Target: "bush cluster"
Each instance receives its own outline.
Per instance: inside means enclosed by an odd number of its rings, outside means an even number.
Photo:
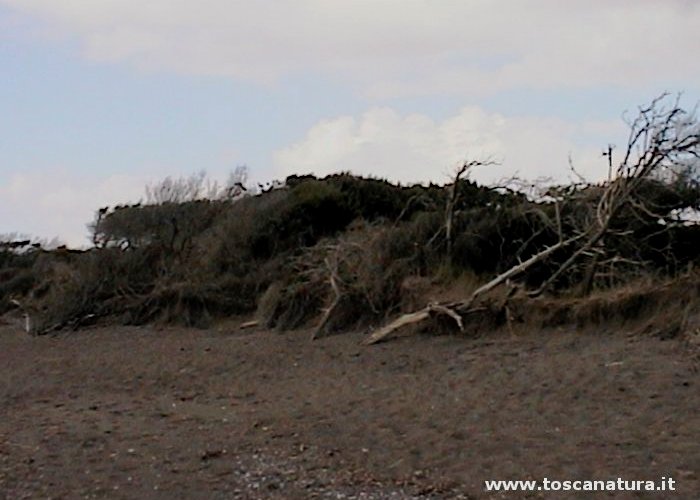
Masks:
[[[403,186],[376,179],[340,174],[324,178],[291,176],[277,189],[242,197],[159,202],[100,209],[92,226],[94,249],[78,252],[61,249],[50,251],[10,243],[0,244],[0,314],[10,309],[12,297],[31,305],[40,317],[40,331],[99,320],[132,323],[162,321],[207,326],[213,318],[255,312],[270,326],[289,328],[302,326],[330,307],[336,308],[327,329],[334,330],[369,321],[377,321],[402,309],[416,289],[409,284],[465,274],[487,277],[504,270],[559,240],[558,229],[551,222],[556,219],[565,226],[588,216],[580,202],[556,207],[550,202],[534,203],[521,194],[494,190],[463,179],[457,184],[452,246],[446,245],[445,218],[450,192],[446,186]],[[628,216],[619,232],[630,232],[645,245],[629,245],[630,238],[621,238],[616,251],[622,260],[645,262],[652,271],[672,275],[699,261],[700,228],[696,226],[660,227],[658,220]],[[697,200],[697,191],[673,195],[651,184],[646,195],[657,211],[666,214]],[[521,277],[526,284],[535,285],[547,274],[542,264]],[[559,288],[570,289],[585,278],[575,271],[562,279]]]

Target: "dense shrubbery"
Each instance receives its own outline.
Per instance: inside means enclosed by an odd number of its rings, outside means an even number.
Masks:
[[[4,313],[11,308],[10,298],[14,296],[22,296],[28,293],[34,286],[36,281],[33,266],[36,259],[36,252],[29,246],[29,242],[0,241],[0,314]]]
[[[414,306],[435,281],[471,283],[472,293],[462,289],[460,300],[429,305],[410,317],[446,316],[462,327],[463,318],[475,311],[489,310],[488,294],[497,287],[506,288],[505,301],[518,295],[523,304],[545,293],[580,297],[646,279],[675,278],[700,262],[700,223],[692,221],[700,212],[700,122],[662,94],[630,121],[630,138],[621,160],[606,182],[547,186],[529,198],[516,190],[480,186],[461,177],[471,168],[489,163],[465,162],[448,186],[398,186],[383,180],[340,174],[320,179],[310,176],[292,176],[257,195],[246,190],[247,169],[236,168],[223,188],[208,180],[203,172],[186,178],[168,179],[147,188],[147,203],[99,209],[92,227],[94,248],[87,251],[46,250],[28,241],[0,241],[0,315],[18,303],[33,317],[36,330],[42,332],[104,320],[124,322],[172,321],[204,326],[217,317],[256,312],[268,326],[292,328],[318,317],[317,334],[383,318]],[[508,306],[502,301],[491,318],[509,316]],[[381,330],[390,333],[401,318]],[[477,298],[483,301],[476,309],[471,306]]]
[[[255,195],[128,206],[100,210],[93,226],[95,248],[81,252],[0,246],[0,314],[10,308],[10,297],[19,298],[38,315],[37,329],[43,331],[105,319],[127,323],[167,320],[205,327],[213,318],[255,312],[270,326],[289,328],[302,325],[331,307],[335,313],[323,326],[326,332],[369,321],[378,321],[405,308],[418,283],[455,278],[463,273],[488,277],[522,261],[545,246],[556,243],[560,235],[553,219],[566,228],[589,216],[583,200],[590,194],[583,189],[567,204],[535,203],[516,193],[497,191],[462,179],[456,187],[452,255],[446,255],[445,214],[449,193],[445,186],[397,186],[385,181],[342,174],[320,179],[309,176],[288,178],[285,186]],[[626,261],[643,262],[645,272],[673,274],[698,261],[700,230],[699,226],[673,226],[671,219],[662,225],[654,218],[629,214],[620,233],[635,235],[612,243],[622,266]],[[697,204],[697,190],[672,191],[650,184],[646,196],[656,213],[672,214],[673,210]],[[531,268],[521,278],[524,284],[536,287],[557,260]],[[557,288],[570,288],[585,279],[582,271],[571,272],[560,280]],[[629,245],[633,240],[644,241],[644,245]]]

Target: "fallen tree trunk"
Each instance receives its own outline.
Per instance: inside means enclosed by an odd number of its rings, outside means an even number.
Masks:
[[[576,235],[564,239],[559,211],[557,207],[557,224],[560,242],[546,248],[501,274],[476,290],[466,300],[444,304],[430,305],[419,311],[402,316],[370,335],[365,344],[372,344],[382,341],[405,325],[418,323],[435,314],[446,314],[456,319],[461,331],[463,316],[473,311],[473,305],[478,298],[549,257],[558,250],[577,242],[573,251],[542,283],[538,289],[529,293],[530,297],[538,296],[556,283],[563,274],[569,271],[597,245],[612,259],[616,258],[616,247],[603,243],[608,236],[619,237],[625,233],[618,228],[626,225],[619,219],[627,211],[631,216],[663,220],[664,213],[658,213],[653,203],[646,204],[645,186],[650,182],[660,183],[675,194],[696,185],[691,181],[698,178],[698,164],[696,160],[700,157],[700,126],[694,114],[688,114],[678,106],[678,97],[669,109],[662,102],[668,97],[664,94],[652,101],[651,105],[640,109],[639,117],[629,123],[631,129],[625,154],[614,175],[600,187],[588,183],[584,188],[595,194],[591,200],[583,199],[584,217],[574,222],[568,232]],[[574,203],[582,201],[575,198],[576,191],[564,191],[562,197]],[[590,273],[593,273],[599,254],[596,252]],[[589,288],[591,278],[586,277],[584,287]],[[638,242],[628,241],[633,245]]]
[[[545,259],[558,250],[567,246],[582,238],[584,234],[568,239],[546,248],[528,259],[496,277],[473,292],[467,300],[440,304],[430,304],[423,309],[412,313],[405,314],[371,334],[364,342],[365,345],[371,345],[386,339],[392,334],[404,326],[421,322],[436,314],[444,314],[454,318],[459,327],[463,332],[463,316],[484,309],[472,307],[476,299],[510,279],[523,272],[535,264]]]

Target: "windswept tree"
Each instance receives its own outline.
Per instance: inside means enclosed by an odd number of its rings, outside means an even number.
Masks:
[[[652,254],[664,251],[663,241],[670,239],[672,226],[686,222],[678,218],[680,214],[700,210],[700,125],[695,111],[687,111],[680,106],[680,98],[663,94],[644,107],[639,108],[637,116],[627,122],[630,130],[627,145],[620,161],[609,180],[598,184],[584,183],[548,189],[547,193],[555,208],[554,217],[548,224],[557,230],[557,241],[539,250],[477,289],[467,298],[454,302],[429,305],[423,309],[400,317],[372,334],[367,343],[381,341],[405,325],[421,322],[434,315],[448,315],[461,330],[467,315],[482,309],[478,302],[486,293],[498,287],[515,281],[534,266],[549,264],[547,273],[536,288],[527,292],[532,298],[552,289],[564,277],[574,277],[588,290],[592,279],[601,268],[609,272],[617,267],[620,281],[624,280],[625,268],[645,268]],[[569,287],[578,284],[569,282]]]

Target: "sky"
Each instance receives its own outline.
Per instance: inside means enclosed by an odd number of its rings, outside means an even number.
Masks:
[[[425,182],[445,183],[462,161],[494,159],[499,164],[474,170],[470,176],[481,183],[495,183],[514,175],[531,180],[550,178],[564,183],[571,178],[569,161],[590,180],[598,180],[607,174],[607,159],[600,154],[610,143],[621,149],[626,145],[628,129],[624,118],[664,91],[681,92],[687,108],[700,101],[700,59],[694,54],[700,43],[700,2],[689,0],[261,0],[99,0],[0,0],[0,234],[17,232],[47,239],[56,237],[73,247],[88,245],[88,224],[99,207],[143,199],[146,186],[168,176],[186,176],[205,169],[212,178],[222,180],[237,166],[246,164],[253,182],[267,182],[295,174],[325,175],[343,170],[404,183]]]

